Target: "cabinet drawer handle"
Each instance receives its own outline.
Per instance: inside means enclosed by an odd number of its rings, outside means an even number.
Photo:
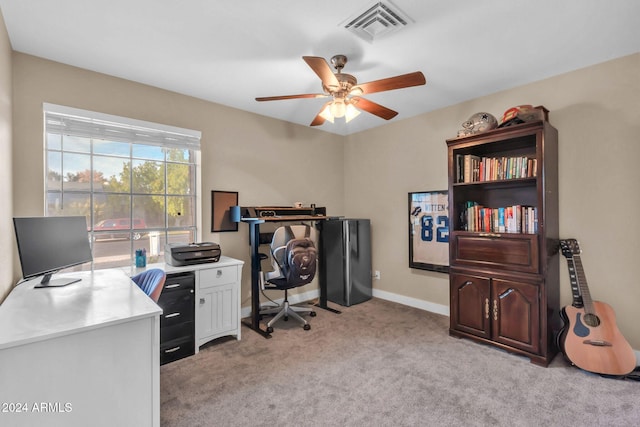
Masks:
[[[172,288],[176,288],[181,286],[182,285],[178,283],[176,284],[170,284],[165,286],[165,288],[172,289]]]
[[[204,304],[205,303],[205,299],[204,298],[200,298],[200,304]]]
[[[178,316],[182,315],[181,314],[180,312],[175,312],[170,314],[169,314],[164,317],[167,318],[172,318]]]
[[[485,315],[486,319],[489,319],[489,310],[490,312],[489,304],[489,300],[487,297],[485,300]]]
[[[178,346],[170,349],[165,350],[164,353],[171,353],[176,351],[180,349],[181,347],[182,346]]]
[[[218,278],[222,276],[223,273],[222,270],[217,270],[216,277],[218,277]]]
[[[498,307],[497,300],[494,299],[493,302],[493,310],[494,320],[498,321]]]
[[[493,233],[480,233],[479,236],[482,237],[501,237],[501,234]]]

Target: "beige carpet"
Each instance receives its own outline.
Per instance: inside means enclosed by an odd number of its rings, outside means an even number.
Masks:
[[[266,339],[244,326],[241,341],[222,339],[202,347],[199,354],[161,367],[161,426],[550,426],[640,426],[640,382],[605,378],[568,366],[559,354],[547,369],[531,364],[528,359],[510,354],[492,347],[448,336],[448,318],[375,298],[362,304],[341,308],[341,315],[317,308],[317,317],[309,318],[312,328],[305,332],[295,320],[277,323],[272,339]]]

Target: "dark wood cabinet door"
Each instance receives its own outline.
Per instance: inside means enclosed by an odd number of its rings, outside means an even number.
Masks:
[[[492,297],[491,306],[491,313],[493,336],[494,341],[534,353],[539,353],[540,347],[539,288],[537,284],[512,281],[507,280],[493,279],[491,293]]]
[[[498,270],[516,271],[535,274],[539,272],[539,257],[538,236],[534,234],[512,234],[474,233],[455,231],[451,233],[450,245],[454,248],[451,252],[456,265],[468,268],[490,268]]]
[[[480,337],[491,338],[490,321],[490,281],[486,278],[461,274],[451,274],[450,282],[451,302],[451,327],[456,330],[469,333]]]

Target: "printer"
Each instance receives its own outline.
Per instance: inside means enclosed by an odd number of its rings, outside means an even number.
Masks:
[[[203,242],[199,243],[192,243],[188,244],[180,243],[167,243],[165,246],[165,262],[170,265],[175,266],[184,266],[203,263],[218,262],[221,255],[221,250],[219,244],[211,242]]]

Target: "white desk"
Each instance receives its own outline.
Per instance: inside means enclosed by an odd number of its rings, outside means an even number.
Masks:
[[[114,426],[119,425],[158,426],[160,414],[159,341],[159,316],[162,310],[150,299],[121,270],[100,270],[92,272],[67,273],[59,276],[81,277],[82,281],[60,288],[33,289],[39,279],[25,282],[15,287],[0,307],[0,409],[0,425],[23,426],[43,425],[80,426]]]

